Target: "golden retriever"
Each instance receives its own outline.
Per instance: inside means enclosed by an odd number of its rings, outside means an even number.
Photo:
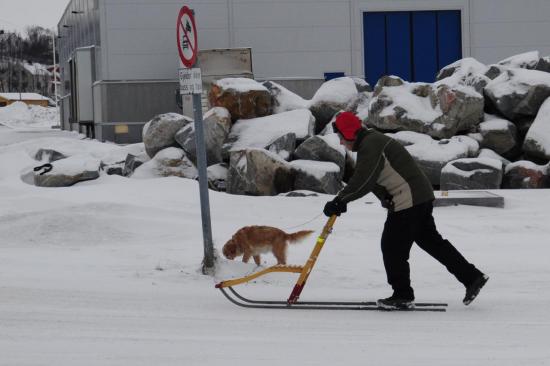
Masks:
[[[288,243],[299,241],[314,232],[311,230],[304,230],[289,234],[277,228],[268,226],[249,226],[239,229],[223,247],[223,255],[230,260],[242,255],[243,257],[242,261],[247,263],[252,256],[257,266],[261,265],[260,254],[270,252],[275,256],[278,264],[286,264],[286,252]]]

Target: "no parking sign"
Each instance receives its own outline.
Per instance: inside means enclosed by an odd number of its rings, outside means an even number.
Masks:
[[[182,97],[182,106],[184,94],[192,94],[194,117],[196,150],[197,156],[197,167],[199,174],[199,188],[204,249],[203,270],[204,273],[213,273],[214,265],[214,257],[212,237],[208,189],[206,152],[204,135],[202,109],[201,97],[202,87],[201,68],[193,68],[197,60],[198,51],[197,32],[193,10],[184,5],[179,12],[177,20],[177,42],[178,52],[181,62],[185,67],[178,70],[180,85],[180,93]]]
[[[182,63],[188,68],[192,68],[196,62],[198,51],[198,46],[196,24],[192,10],[188,6],[183,6],[180,10],[177,20],[177,38],[178,52]]]

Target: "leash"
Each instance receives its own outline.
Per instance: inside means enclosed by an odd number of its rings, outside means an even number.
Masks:
[[[298,225],[293,226],[289,227],[283,228],[283,230],[288,230],[299,227],[303,226],[314,221],[322,215],[324,214],[322,212],[311,219],[305,222]]]
[[[37,172],[43,169],[44,169],[43,171],[39,173],[39,175],[43,175],[51,171],[53,168],[52,164],[48,163],[45,164],[37,167],[33,168],[34,172]]]

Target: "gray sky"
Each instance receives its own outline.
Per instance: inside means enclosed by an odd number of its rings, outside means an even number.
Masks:
[[[55,28],[69,0],[0,0],[0,29],[4,29],[10,31],[17,31],[24,35],[25,28],[30,25],[38,25],[47,28]]]

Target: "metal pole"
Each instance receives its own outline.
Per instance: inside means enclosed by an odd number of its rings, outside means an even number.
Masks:
[[[197,162],[199,174],[199,183],[201,210],[204,247],[204,257],[202,270],[204,274],[210,274],[214,269],[214,255],[211,228],[211,224],[208,189],[207,172],[206,168],[207,166],[204,136],[201,95],[201,93],[193,93],[193,103],[195,130],[195,138],[197,150]]]
[[[56,109],[58,106],[57,89],[56,70],[56,50],[55,37],[56,37],[55,32],[55,30],[52,34],[53,54],[53,73],[54,93],[54,97]]]

